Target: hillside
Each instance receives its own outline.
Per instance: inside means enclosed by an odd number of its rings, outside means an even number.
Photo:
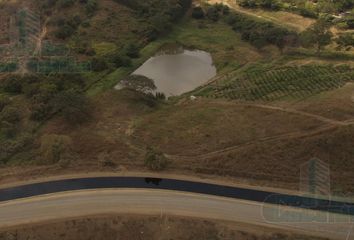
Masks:
[[[333,183],[333,192],[337,194],[353,192],[352,166],[353,159],[353,126],[354,113],[353,88],[354,72],[352,46],[346,42],[340,45],[338,35],[329,34],[336,25],[283,10],[274,12],[259,8],[249,9],[234,5],[209,5],[204,1],[192,3],[186,0],[167,0],[128,1],[122,0],[68,0],[24,1],[0,1],[0,15],[7,20],[1,21],[1,53],[0,98],[0,182],[66,173],[98,171],[162,171],[184,175],[190,174],[210,178],[225,178],[229,181],[297,189],[301,165],[313,158],[318,158],[330,165]],[[188,93],[167,99],[161,94],[152,95],[133,89],[114,90],[115,86],[151,57],[176,50],[176,47],[191,50],[203,50],[210,54],[218,74],[207,83]],[[324,30],[325,44],[320,43],[313,37],[318,25]],[[161,165],[145,161],[150,154],[163,160]]]

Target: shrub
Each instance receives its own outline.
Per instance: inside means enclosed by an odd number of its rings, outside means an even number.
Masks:
[[[97,0],[87,0],[85,7],[86,12],[90,15],[91,15],[97,10],[98,6]]]
[[[73,6],[75,2],[74,0],[59,0],[58,3],[57,2],[59,8],[67,8]]]
[[[0,94],[0,114],[1,112],[10,102],[9,98],[4,96],[1,96]]]
[[[6,122],[15,124],[19,122],[21,118],[20,115],[19,110],[16,108],[8,105],[1,111],[0,116],[0,121],[2,122]]]
[[[145,158],[145,166],[146,166],[151,170],[155,171],[159,171],[163,170],[167,167],[168,163],[168,161],[164,154],[153,149],[154,148],[149,147],[147,150],[147,152]]]
[[[101,57],[94,57],[91,61],[92,70],[96,72],[104,71],[104,70],[108,69],[108,65],[105,59]]]
[[[1,82],[1,86],[5,92],[12,94],[21,94],[22,92],[22,81],[20,76],[14,75],[6,78]]]
[[[51,164],[56,163],[66,158],[70,155],[72,142],[71,138],[65,135],[48,134],[41,137],[40,153],[41,159],[43,163]]]
[[[205,17],[205,14],[203,9],[201,8],[203,7],[197,6],[199,7],[194,7],[192,13],[192,17],[196,19],[201,19]]]
[[[138,45],[133,43],[130,43],[125,49],[126,55],[132,58],[138,58],[140,54],[140,50]]]
[[[88,98],[84,94],[70,90],[69,91],[61,92],[54,100],[54,108],[56,111],[60,111],[63,115],[67,122],[73,125],[81,124],[87,121],[91,118],[91,104]]]
[[[5,136],[9,138],[14,136],[16,134],[19,123],[21,119],[21,117],[19,111],[15,108],[8,105],[1,111],[0,118],[0,130]]]
[[[73,34],[75,31],[75,29],[71,26],[68,24],[64,24],[64,25],[57,30],[56,29],[55,36],[56,37],[60,39],[66,39],[73,35]]]
[[[43,121],[47,119],[50,115],[52,111],[52,109],[51,105],[42,103],[37,103],[39,104],[34,104],[31,109],[31,114],[30,116],[31,120],[38,121]]]
[[[111,56],[110,57],[112,62],[116,68],[123,67],[129,67],[131,64],[131,59],[128,57],[119,53],[120,52],[117,52],[115,53]]]
[[[207,18],[211,20],[216,22],[217,21],[218,21],[220,17],[218,9],[214,6],[212,6],[208,8],[206,14]]]

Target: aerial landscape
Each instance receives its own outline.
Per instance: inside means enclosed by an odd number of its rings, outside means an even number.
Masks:
[[[0,0],[0,240],[34,239],[175,240],[247,240],[354,239],[354,0]]]

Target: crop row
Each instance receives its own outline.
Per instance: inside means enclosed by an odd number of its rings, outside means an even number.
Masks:
[[[225,84],[221,85],[216,85],[213,92],[208,95],[218,98],[226,98],[256,101],[254,100],[271,101],[283,98],[302,98],[322,92],[338,88],[342,86],[347,82],[354,80],[354,70],[347,67],[307,67],[295,68],[291,68],[276,70],[255,74],[256,73],[247,74],[244,76],[231,79]]]

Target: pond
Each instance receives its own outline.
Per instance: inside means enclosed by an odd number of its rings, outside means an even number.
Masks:
[[[211,55],[206,52],[198,50],[186,50],[181,48],[159,52],[156,56],[152,57],[136,70],[133,74],[142,75],[154,80],[158,92],[163,92],[167,97],[179,95],[189,91],[191,91],[207,82],[216,75],[216,70]]]

